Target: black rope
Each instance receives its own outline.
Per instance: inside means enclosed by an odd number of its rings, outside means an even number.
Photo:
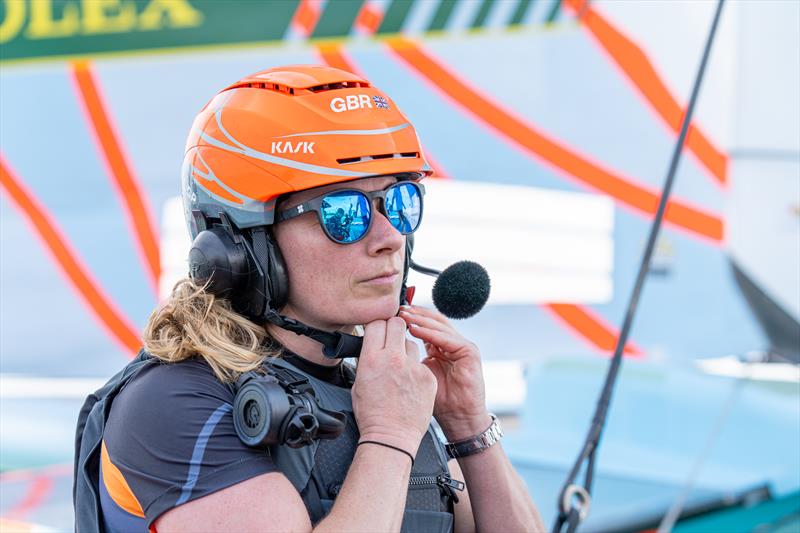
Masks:
[[[562,533],[566,524],[568,533],[574,532],[582,520],[580,509],[575,507],[574,498],[564,499],[569,489],[573,486],[582,467],[586,463],[584,486],[587,496],[591,493],[596,453],[609,408],[614,387],[622,360],[623,349],[626,344],[637,308],[670,194],[699,92],[722,10],[724,0],[718,0],[717,6],[698,70],[686,113],[683,120],[679,137],[675,145],[656,215],[651,226],[650,233],[627,309],[623,324],[598,402],[594,416],[582,449],[565,481],[558,499],[558,515],[553,527],[553,533]],[[584,519],[590,502],[587,499],[579,504],[584,507]]]

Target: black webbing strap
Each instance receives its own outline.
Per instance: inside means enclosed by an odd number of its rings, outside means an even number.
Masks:
[[[280,314],[276,311],[268,308],[264,315],[264,319],[277,326],[297,334],[306,336],[323,345],[323,353],[326,357],[336,359],[355,357],[359,357],[363,341],[361,337],[339,332],[328,332],[307,325],[294,319]]]
[[[309,380],[304,376],[267,361],[268,368],[268,372],[276,378],[284,389],[292,393],[306,393],[315,394],[313,388],[310,384]]]

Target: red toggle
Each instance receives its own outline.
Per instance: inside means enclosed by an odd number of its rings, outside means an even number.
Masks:
[[[415,292],[415,287],[411,286],[406,288],[406,300],[409,305],[413,303],[412,302]]]

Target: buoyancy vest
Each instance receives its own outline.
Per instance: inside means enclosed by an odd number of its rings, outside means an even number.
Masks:
[[[268,451],[279,470],[287,477],[300,494],[314,525],[321,520],[332,508],[354,456],[359,436],[353,413],[350,390],[330,384],[302,371],[282,359],[268,359],[265,364],[284,370],[278,374],[289,380],[307,380],[322,408],[345,412],[347,416],[346,430],[338,438],[330,440],[317,440],[311,445],[295,449],[284,446],[271,446]],[[76,430],[75,457],[73,476],[73,502],[75,514],[75,531],[102,532],[104,528],[100,499],[100,459],[103,434],[113,400],[141,369],[155,360],[142,349],[137,357],[99,389],[87,397],[80,411]],[[406,532],[426,531],[447,533],[453,531],[453,504],[458,500],[454,490],[463,488],[463,484],[450,478],[445,449],[433,428],[429,427],[419,447],[411,473],[401,531]]]
[[[295,449],[284,446],[272,446],[269,451],[280,471],[291,481],[302,497],[313,523],[317,523],[330,511],[341,488],[356,451],[359,435],[353,412],[350,390],[330,384],[304,372],[283,359],[272,359],[267,363],[307,379],[315,394],[317,400],[323,408],[343,412],[348,416],[345,431],[338,438],[329,440],[316,440],[312,445]],[[456,490],[463,489],[463,484],[452,479],[448,468],[445,448],[431,425],[420,443],[410,475],[401,532],[453,532],[453,506],[457,499]]]

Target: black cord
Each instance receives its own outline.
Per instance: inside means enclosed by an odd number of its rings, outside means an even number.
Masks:
[[[561,532],[566,523],[568,532],[574,532],[582,519],[570,499],[565,501],[564,497],[568,490],[574,483],[582,466],[586,463],[584,486],[587,496],[591,493],[596,453],[609,408],[614,387],[622,360],[623,349],[627,342],[651,260],[689,127],[720,18],[724,0],[718,0],[717,6],[698,70],[686,113],[683,119],[680,134],[675,146],[655,218],[652,224],[648,240],[629,302],[621,331],[592,422],[583,446],[563,486],[558,499],[558,515],[553,528],[553,533]],[[583,505],[588,506],[589,502],[584,500]]]
[[[372,444],[388,448],[402,453],[409,457],[411,461],[412,468],[414,464],[414,456],[407,451],[401,448],[385,443],[377,441],[371,440],[366,440],[358,442],[357,447],[363,444]]]

